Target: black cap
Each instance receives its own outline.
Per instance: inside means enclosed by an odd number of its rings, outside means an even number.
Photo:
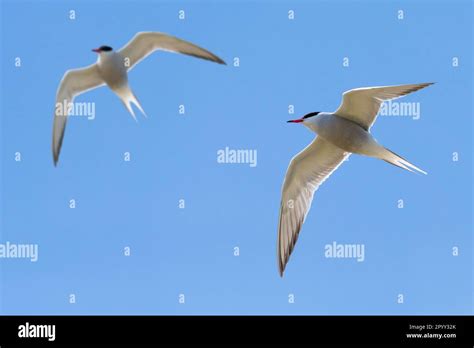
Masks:
[[[303,115],[303,119],[304,119],[318,115],[320,112],[313,112],[309,113],[304,116]]]
[[[104,45],[99,48],[101,51],[112,51],[113,49],[109,46]]]

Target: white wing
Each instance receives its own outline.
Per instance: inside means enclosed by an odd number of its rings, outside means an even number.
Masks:
[[[87,91],[105,84],[98,72],[98,68],[96,64],[94,64],[84,68],[71,70],[66,71],[62,79],[57,92],[54,118],[52,144],[52,148],[54,164],[56,165],[58,160],[63,138],[68,115],[68,105],[74,101],[75,96],[79,95]]]
[[[125,64],[130,71],[138,62],[157,50],[160,50],[184,54],[212,61],[216,62],[220,64],[225,64],[224,61],[212,53],[202,48],[191,43],[163,33],[155,32],[139,32],[122,48],[118,51],[125,59]]]
[[[279,269],[281,277],[298,238],[301,227],[309,210],[313,197],[314,193],[318,188],[330,175],[350,154],[335,146],[318,136],[314,141],[292,159],[288,168],[283,186],[278,229],[278,244],[277,248]]]
[[[391,99],[395,99],[433,84],[434,83],[422,83],[420,84],[415,84],[392,86],[375,87],[359,88],[350,90],[343,93],[343,99],[341,104],[337,110],[333,113],[350,120],[356,122],[367,130],[369,130],[375,120],[382,102]]]

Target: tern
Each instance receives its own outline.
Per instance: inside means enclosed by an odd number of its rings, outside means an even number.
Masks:
[[[343,93],[342,103],[334,113],[320,112],[312,112],[299,119],[287,121],[293,123],[300,123],[316,133],[317,137],[308,146],[291,159],[283,184],[279,218],[277,244],[277,252],[279,271],[281,278],[288,262],[311,204],[315,192],[319,187],[341,164],[352,153],[363,155],[383,160],[396,166],[412,172],[427,173],[393,152],[380,145],[370,133],[370,129],[375,121],[382,102],[398,98],[426,87],[433,83],[422,83],[394,86],[373,87],[352,89]]]
[[[155,32],[139,32],[123,47],[115,52],[110,46],[102,46],[92,50],[98,54],[98,59],[95,63],[84,68],[74,69],[66,71],[57,90],[56,101],[56,108],[54,118],[52,144],[53,159],[55,167],[58,161],[68,115],[68,110],[72,104],[75,97],[90,90],[106,85],[119,97],[132,116],[136,120],[135,114],[132,108],[132,103],[146,116],[144,111],[128,84],[128,72],[138,63],[152,53],[158,50],[180,53],[222,64],[226,64],[223,60],[212,53],[191,43],[163,33]],[[61,108],[62,104],[68,107]]]

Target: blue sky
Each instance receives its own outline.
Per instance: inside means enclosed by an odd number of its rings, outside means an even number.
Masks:
[[[0,243],[38,244],[39,260],[0,258],[0,311],[5,314],[472,314],[473,279],[472,236],[472,57],[472,3],[468,1],[231,1],[227,2],[157,1],[1,1],[1,126],[2,178]],[[276,238],[281,185],[290,159],[314,138],[306,128],[284,122],[312,111],[334,111],[339,105],[342,92],[355,87],[436,81],[435,85],[399,100],[420,104],[420,118],[380,116],[371,131],[381,143],[428,172],[428,176],[415,175],[377,160],[353,156],[330,177],[316,194],[283,280],[277,273]],[[155,53],[130,72],[129,83],[149,116],[135,123],[117,97],[104,87],[78,97],[76,101],[95,102],[96,119],[70,118],[58,167],[53,167],[51,151],[52,120],[56,89],[65,70],[92,64],[96,58],[91,48],[106,44],[118,49],[138,31],[163,31],[200,45],[227,60],[227,66],[164,52]],[[332,242],[365,245],[365,261],[325,258],[324,247]],[[224,148],[257,150],[257,166],[217,163],[217,151]],[[131,152],[131,162],[123,162],[124,152]],[[288,20],[288,10],[295,10],[295,20]],[[69,209],[69,199],[76,199],[76,209]],[[185,116],[177,112],[180,104],[185,105]],[[75,10],[76,20],[69,20],[69,10]],[[288,105],[294,105],[295,115],[288,115]],[[131,256],[124,256],[124,247],[131,247]],[[178,19],[179,10],[185,10],[185,20]],[[22,162],[15,161],[15,152],[21,152]],[[343,57],[349,57],[349,67],[343,67]],[[179,199],[185,199],[185,209],[179,209]],[[76,296],[76,304],[69,303],[70,293]],[[185,304],[178,303],[180,293],[185,295]],[[21,67],[15,67],[15,57],[21,58]],[[403,210],[396,207],[400,198],[404,203]],[[241,256],[234,256],[234,247],[239,247]],[[397,303],[398,294],[403,294],[404,303]],[[232,65],[236,56],[241,66]]]

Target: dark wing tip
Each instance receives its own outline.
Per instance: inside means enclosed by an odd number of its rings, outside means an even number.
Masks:
[[[280,268],[279,270],[279,274],[281,278],[283,278],[284,272],[284,268]]]
[[[202,56],[195,56],[201,58],[206,59],[213,62],[224,65],[227,65],[225,61],[216,55],[209,51],[207,51],[205,50],[208,55],[209,55],[208,57]]]
[[[283,277],[283,274],[288,263],[297,241],[302,227],[303,221],[304,220],[302,220],[298,222],[298,223],[295,230],[296,232],[287,247],[283,254],[281,253],[279,245],[278,248],[278,261],[279,271],[280,277]],[[280,215],[280,224],[281,222],[281,213]]]
[[[64,136],[64,129],[62,133],[63,134],[61,134],[57,148],[55,148],[54,141],[54,135],[53,138],[52,149],[54,166],[57,167],[57,164],[59,160],[59,157],[61,149]]]
[[[404,96],[411,93],[418,91],[427,87],[434,84],[434,82],[429,82],[425,83],[419,83],[401,92],[400,96]]]
[[[55,167],[57,167],[57,162],[58,164],[59,158],[60,148],[62,144],[62,136],[60,140],[59,147],[56,149],[55,150],[54,141],[52,146],[53,162]]]
[[[180,51],[180,53],[195,57],[196,58],[202,59],[220,64],[225,65],[227,65],[225,61],[210,52],[207,51],[208,55],[205,56],[205,55],[198,54],[185,52],[184,51]]]
[[[281,255],[279,255],[278,260],[279,261],[278,264],[279,274],[282,279],[283,277],[284,272],[285,268],[285,265],[282,260],[281,257]]]
[[[220,58],[216,56],[215,55],[213,61],[219,64],[226,65],[228,64],[223,60]]]
[[[434,82],[429,82],[425,83],[421,83],[419,84],[419,88],[416,90],[420,89],[430,86],[436,83]]]

